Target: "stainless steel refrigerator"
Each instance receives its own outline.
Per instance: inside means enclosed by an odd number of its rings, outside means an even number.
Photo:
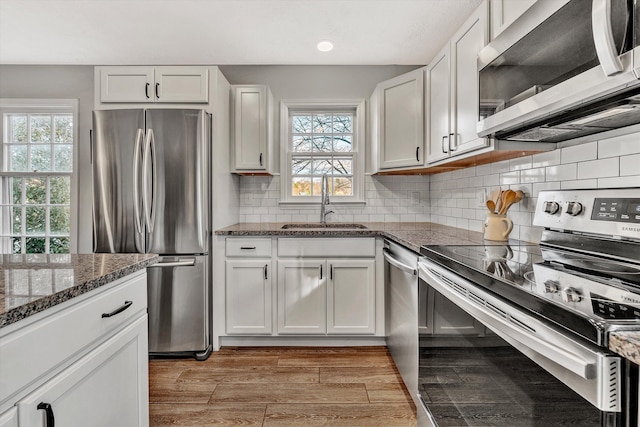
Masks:
[[[206,359],[211,351],[210,326],[210,215],[209,194],[211,116],[205,110],[185,109],[94,110],[92,139],[94,252],[119,253],[159,253],[162,260],[148,269],[149,355],[170,356],[194,355],[197,359]]]

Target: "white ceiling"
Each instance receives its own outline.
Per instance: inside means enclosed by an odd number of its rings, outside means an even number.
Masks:
[[[415,65],[428,63],[482,0],[0,0],[0,64],[156,64],[161,65],[188,64],[299,64],[376,65],[396,64]],[[325,39],[334,42],[335,50],[323,54],[315,49],[316,43]]]

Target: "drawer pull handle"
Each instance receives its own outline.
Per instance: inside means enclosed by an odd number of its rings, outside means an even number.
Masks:
[[[54,413],[51,404],[43,402],[42,402],[37,405],[37,409],[40,410],[44,410],[46,414],[46,422],[45,426],[48,427],[54,427],[55,425]]]
[[[132,301],[125,301],[125,303],[120,307],[110,313],[103,313],[101,317],[106,318],[114,316],[124,311],[130,307],[133,303]]]
[[[246,246],[244,246],[239,249],[244,250],[256,250],[256,247],[254,246],[250,247]]]
[[[186,267],[195,266],[196,262],[195,257],[191,259],[183,260],[172,262],[171,261],[167,262],[161,262],[154,264],[151,265],[147,268],[158,268],[181,267]]]

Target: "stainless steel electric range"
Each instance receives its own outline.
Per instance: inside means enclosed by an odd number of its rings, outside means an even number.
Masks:
[[[608,350],[609,333],[619,330],[640,330],[640,188],[629,189],[540,191],[533,224],[544,228],[540,244],[499,244],[491,242],[478,246],[424,246],[421,251],[425,258],[419,262],[420,284],[431,288],[468,314],[483,327],[456,333],[455,327],[443,346],[431,337],[421,337],[419,353],[419,395],[433,425],[578,426],[638,426],[638,367]]]

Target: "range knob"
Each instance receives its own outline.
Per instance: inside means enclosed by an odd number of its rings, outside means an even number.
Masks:
[[[549,279],[544,282],[545,290],[546,293],[555,294],[559,292],[560,290],[560,284],[557,280],[553,280]]]
[[[566,213],[572,216],[576,216],[580,214],[582,212],[583,208],[582,204],[578,202],[568,202],[566,209]]]
[[[562,298],[564,302],[569,302],[573,303],[576,302],[580,302],[582,299],[581,292],[576,289],[571,287],[568,287],[564,289],[562,294]]]
[[[549,214],[552,215],[556,214],[560,209],[560,205],[556,202],[552,201],[548,201],[544,203],[544,212]]]

